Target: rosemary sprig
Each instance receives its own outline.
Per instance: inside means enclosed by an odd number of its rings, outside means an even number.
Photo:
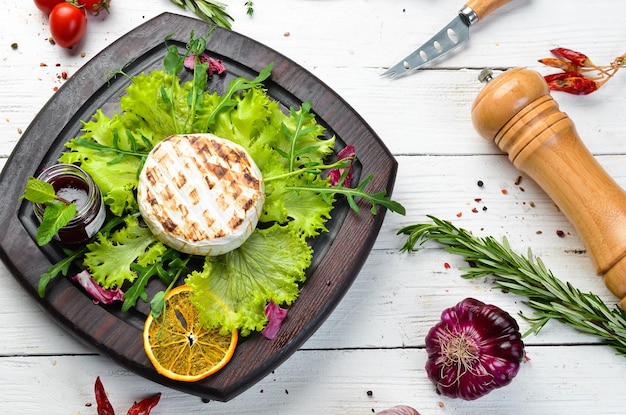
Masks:
[[[249,15],[253,15],[254,13],[254,5],[253,1],[247,1],[243,4],[246,6],[246,14]]]
[[[183,8],[190,10],[202,19],[210,22],[216,25],[229,29],[231,29],[231,22],[233,19],[226,11],[227,5],[219,1],[209,0],[170,0],[175,4]]]
[[[529,317],[520,313],[521,317],[530,323],[532,327],[523,335],[536,334],[552,319],[559,321],[581,332],[598,337],[606,344],[614,349],[621,355],[626,355],[626,312],[618,306],[611,308],[593,293],[584,293],[577,289],[570,283],[559,280],[545,266],[541,259],[533,256],[530,248],[527,257],[516,253],[510,247],[505,237],[501,244],[492,237],[476,237],[466,230],[460,229],[448,222],[429,216],[433,223],[411,225],[400,229],[397,233],[409,236],[400,251],[408,252],[417,251],[416,245],[421,245],[430,240],[446,245],[446,251],[462,256],[470,265],[462,268],[464,278],[470,279],[493,276],[495,285],[503,291],[526,297],[524,303],[533,310],[533,316]]]

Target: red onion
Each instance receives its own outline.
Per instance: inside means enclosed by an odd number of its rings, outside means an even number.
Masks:
[[[508,313],[493,305],[487,305],[475,299],[467,298],[456,305],[443,311],[440,322],[430,329],[426,337],[426,348],[428,359],[425,368],[429,377],[435,384],[439,392],[445,396],[470,400],[476,399],[488,393],[492,390],[509,384],[517,374],[524,355],[524,347],[517,322]]]
[[[404,405],[398,405],[396,406],[395,406],[379,412],[377,412],[377,415],[420,415],[418,411],[411,407]]]

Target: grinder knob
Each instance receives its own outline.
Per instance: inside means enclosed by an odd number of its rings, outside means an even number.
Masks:
[[[606,172],[581,141],[572,122],[550,95],[548,86],[539,72],[515,67],[492,79],[479,94],[472,106],[472,120],[475,128],[481,136],[494,141],[502,151],[506,152],[516,168],[527,175],[543,189],[565,215],[575,228],[590,255],[598,274],[603,276],[605,284],[612,293],[621,299],[620,304],[626,310],[626,193]]]

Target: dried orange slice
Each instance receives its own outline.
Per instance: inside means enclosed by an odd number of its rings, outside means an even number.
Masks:
[[[186,286],[179,286],[170,291],[165,298],[165,310],[158,318],[154,318],[150,313],[145,322],[143,334],[144,348],[148,356],[158,373],[176,381],[191,382],[200,380],[216,372],[225,366],[230,360],[236,347],[238,339],[238,333],[236,329],[229,334],[225,335],[220,334],[218,329],[206,329],[202,327],[198,320],[197,312],[191,301],[192,289]]]

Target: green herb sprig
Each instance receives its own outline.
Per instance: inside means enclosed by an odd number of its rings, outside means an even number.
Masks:
[[[50,242],[60,229],[67,225],[75,215],[77,208],[75,204],[56,195],[55,189],[50,183],[31,177],[27,179],[24,195],[20,197],[34,203],[41,204],[45,206],[41,223],[37,230],[36,241],[39,246],[43,246]]]
[[[463,278],[472,279],[492,276],[494,284],[503,291],[526,297],[524,303],[534,311],[532,316],[519,315],[530,323],[532,327],[523,335],[536,334],[551,320],[557,320],[581,332],[598,337],[621,355],[626,355],[626,312],[618,306],[610,307],[595,294],[582,292],[568,282],[564,282],[555,277],[538,257],[534,257],[529,249],[527,257],[516,253],[510,247],[505,237],[501,244],[492,237],[481,238],[440,219],[429,216],[433,223],[411,225],[400,229],[397,233],[409,236],[400,251],[408,252],[417,251],[416,246],[431,240],[445,245],[448,252],[462,256],[470,265],[463,268]]]
[[[314,152],[322,146],[321,142],[300,147],[300,140],[314,133],[320,127],[316,124],[311,124],[315,117],[311,112],[312,102],[306,101],[301,106],[299,110],[290,109],[290,114],[296,122],[291,128],[284,123],[280,126],[282,132],[289,140],[290,144],[288,152],[278,148],[274,150],[287,160],[289,172],[283,175],[265,178],[266,182],[292,175],[297,175],[305,173],[313,173],[318,175],[323,170],[349,167],[353,160],[340,160],[330,166],[316,161],[308,163],[302,168],[296,169],[299,160],[307,154]],[[316,184],[310,184],[298,186],[288,186],[287,190],[306,191],[314,191],[318,193],[325,199],[327,203],[332,204],[332,195],[341,194],[345,196],[350,208],[358,214],[360,210],[355,200],[356,197],[369,201],[371,205],[371,213],[376,215],[378,206],[383,206],[393,212],[405,215],[405,209],[401,204],[391,199],[384,190],[374,194],[368,193],[364,188],[375,178],[372,173],[354,188],[343,186],[345,176],[349,171],[346,169],[339,181],[338,185],[329,187]]]
[[[60,275],[67,276],[67,275],[72,264],[77,260],[83,257],[83,256],[87,251],[87,245],[82,245],[81,247],[75,250],[63,249],[67,257],[52,265],[41,275],[38,287],[38,295],[43,298],[45,295],[46,288],[50,281]],[[103,226],[99,232],[99,234],[108,235],[111,231],[122,223],[124,219],[117,217],[113,217]]]
[[[175,4],[183,8],[190,10],[202,19],[210,22],[216,25],[229,29],[231,28],[231,23],[233,19],[226,10],[227,5],[221,2],[212,0],[170,0]]]
[[[302,190],[315,191],[319,193],[324,197],[326,195],[341,194],[345,196],[350,207],[356,214],[360,213],[360,209],[357,204],[355,198],[356,197],[366,200],[371,204],[370,213],[376,214],[379,205],[383,206],[393,212],[403,215],[406,213],[405,208],[400,203],[393,200],[387,195],[385,190],[375,193],[369,193],[364,189],[373,179],[375,175],[371,174],[363,180],[354,188],[337,185],[332,187],[306,186],[288,186],[287,189],[292,190]]]
[[[243,4],[246,6],[246,14],[249,15],[253,15],[254,13],[254,5],[253,1],[247,1]]]
[[[232,98],[234,94],[258,87],[262,86],[264,81],[270,77],[274,62],[270,62],[267,66],[260,71],[258,76],[252,80],[242,77],[235,78],[229,83],[227,91],[221,96],[220,100],[213,110],[208,118],[205,130],[209,131],[211,126],[215,123],[216,119],[220,112],[233,108],[237,105],[237,101]]]

